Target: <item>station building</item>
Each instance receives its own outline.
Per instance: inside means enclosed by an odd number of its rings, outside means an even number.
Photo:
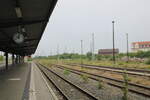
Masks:
[[[141,42],[133,42],[132,44],[132,48],[131,48],[133,52],[144,51],[149,51],[150,49],[150,41],[145,41]]]

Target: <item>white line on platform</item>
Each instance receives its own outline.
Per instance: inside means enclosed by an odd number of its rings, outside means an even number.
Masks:
[[[51,88],[48,84],[46,80],[41,72],[42,71],[39,71],[42,77],[42,78],[46,84],[47,87],[49,91],[53,97],[54,100],[58,100],[57,96],[55,94]]]
[[[29,95],[29,100],[36,100],[36,94],[35,89],[34,76],[33,64],[32,62],[31,69],[31,78],[30,87],[29,92],[30,90]]]
[[[7,80],[11,81],[20,81],[22,79],[18,78],[11,78]]]

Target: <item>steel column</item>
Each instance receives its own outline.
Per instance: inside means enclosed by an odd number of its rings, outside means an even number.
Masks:
[[[16,55],[16,59],[15,60],[16,64],[18,64],[18,55]]]
[[[20,63],[20,56],[18,54],[18,63]]]
[[[22,58],[19,54],[19,63],[21,63],[21,58]]]
[[[115,21],[112,21],[112,25],[113,37],[113,59],[114,65],[116,63],[115,52],[115,45],[114,32],[114,25]]]
[[[6,62],[5,60],[6,64],[6,70],[8,70],[8,52],[5,52],[6,60],[5,58]]]
[[[12,54],[12,65],[16,64],[15,63],[14,58],[14,54]]]

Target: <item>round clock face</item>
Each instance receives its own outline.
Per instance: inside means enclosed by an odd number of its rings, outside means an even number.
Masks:
[[[15,43],[20,44],[24,42],[24,35],[19,33],[15,33],[17,34],[14,34],[13,39],[15,42]]]

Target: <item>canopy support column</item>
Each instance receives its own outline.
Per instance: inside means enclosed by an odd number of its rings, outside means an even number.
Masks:
[[[19,56],[19,65],[21,62],[21,56]]]
[[[15,59],[14,61],[15,58],[13,53],[12,55],[12,65],[16,64],[15,63]]]
[[[18,55],[16,55],[15,62],[17,65],[18,63]]]
[[[5,58],[6,65],[5,63],[6,67],[6,70],[8,70],[8,52],[5,52],[6,60]]]

